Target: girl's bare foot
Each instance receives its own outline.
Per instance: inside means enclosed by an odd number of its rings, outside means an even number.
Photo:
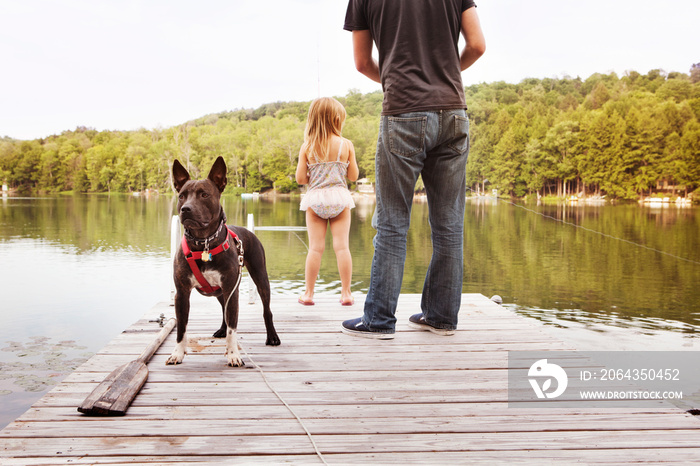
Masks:
[[[313,296],[309,296],[306,292],[298,298],[298,302],[303,305],[310,306],[315,304],[313,300]]]

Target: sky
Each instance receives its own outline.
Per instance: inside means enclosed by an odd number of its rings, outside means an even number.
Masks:
[[[345,96],[349,91],[372,92],[382,88],[354,70],[350,32],[343,30],[347,0],[0,0],[0,135],[20,139],[37,139],[83,126],[100,130],[125,130],[167,128],[208,114],[282,101],[309,101],[319,96]],[[688,73],[692,64],[700,62],[700,2],[689,0],[589,0],[585,2],[569,0],[475,0],[487,46],[486,54],[462,75],[465,85],[503,81],[516,84],[526,78],[588,77],[594,73],[648,72],[653,69]]]

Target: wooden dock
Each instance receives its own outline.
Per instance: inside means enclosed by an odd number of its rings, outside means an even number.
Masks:
[[[568,350],[572,348],[542,332],[538,325],[509,311],[478,294],[463,295],[459,330],[449,338],[409,329],[405,321],[420,308],[418,295],[402,295],[399,304],[399,326],[395,340],[379,341],[346,336],[340,332],[340,321],[361,315],[361,299],[351,308],[339,306],[338,297],[317,297],[315,307],[303,307],[293,298],[273,297],[273,311],[282,346],[266,347],[261,305],[241,303],[239,338],[246,367],[228,368],[223,353],[224,342],[210,337],[222,319],[216,300],[194,300],[189,324],[190,349],[181,366],[165,366],[165,360],[175,345],[174,331],[150,362],[150,378],[124,417],[107,418],[85,417],[75,408],[112,369],[135,358],[160,328],[150,321],[162,313],[172,317],[173,308],[164,303],[155,307],[57,386],[23,415],[0,432],[0,465],[132,463],[147,464],[218,462],[224,464],[248,463],[350,464],[488,464],[533,463],[541,464],[696,463],[700,460],[700,421],[679,409],[660,403],[653,408],[539,409],[509,407],[507,401],[507,359],[509,350]],[[296,418],[280,399],[284,400],[300,419]]]

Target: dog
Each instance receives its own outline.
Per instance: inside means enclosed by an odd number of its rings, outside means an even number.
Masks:
[[[207,178],[203,180],[192,180],[189,173],[177,159],[172,166],[173,183],[178,195],[178,214],[185,231],[181,247],[174,257],[175,311],[177,322],[177,332],[176,347],[166,362],[167,365],[179,364],[183,361],[187,345],[186,329],[189,315],[191,290],[196,289],[205,295],[216,297],[222,306],[223,320],[220,329],[212,336],[226,339],[225,355],[229,366],[239,367],[244,365],[240,355],[236,336],[238,317],[238,289],[244,264],[257,288],[263,307],[263,315],[267,333],[266,345],[280,346],[280,340],[274,327],[270,303],[271,294],[263,245],[255,235],[245,228],[226,225],[226,217],[219,200],[227,184],[226,167],[223,157],[218,157],[212,166]]]

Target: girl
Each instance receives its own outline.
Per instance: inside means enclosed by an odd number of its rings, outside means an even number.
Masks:
[[[297,183],[301,185],[308,184],[308,190],[301,202],[300,209],[306,211],[306,222],[310,245],[306,261],[305,278],[305,293],[298,299],[302,305],[312,305],[316,278],[320,270],[321,258],[324,251],[326,231],[329,222],[333,240],[333,247],[336,255],[341,282],[341,305],[350,305],[354,303],[350,288],[352,273],[352,260],[349,248],[349,233],[351,221],[350,209],[356,207],[347,186],[345,177],[351,181],[357,180],[359,172],[352,143],[340,135],[347,113],[341,103],[332,98],[319,98],[310,104],[303,144],[300,151],[296,177]]]

